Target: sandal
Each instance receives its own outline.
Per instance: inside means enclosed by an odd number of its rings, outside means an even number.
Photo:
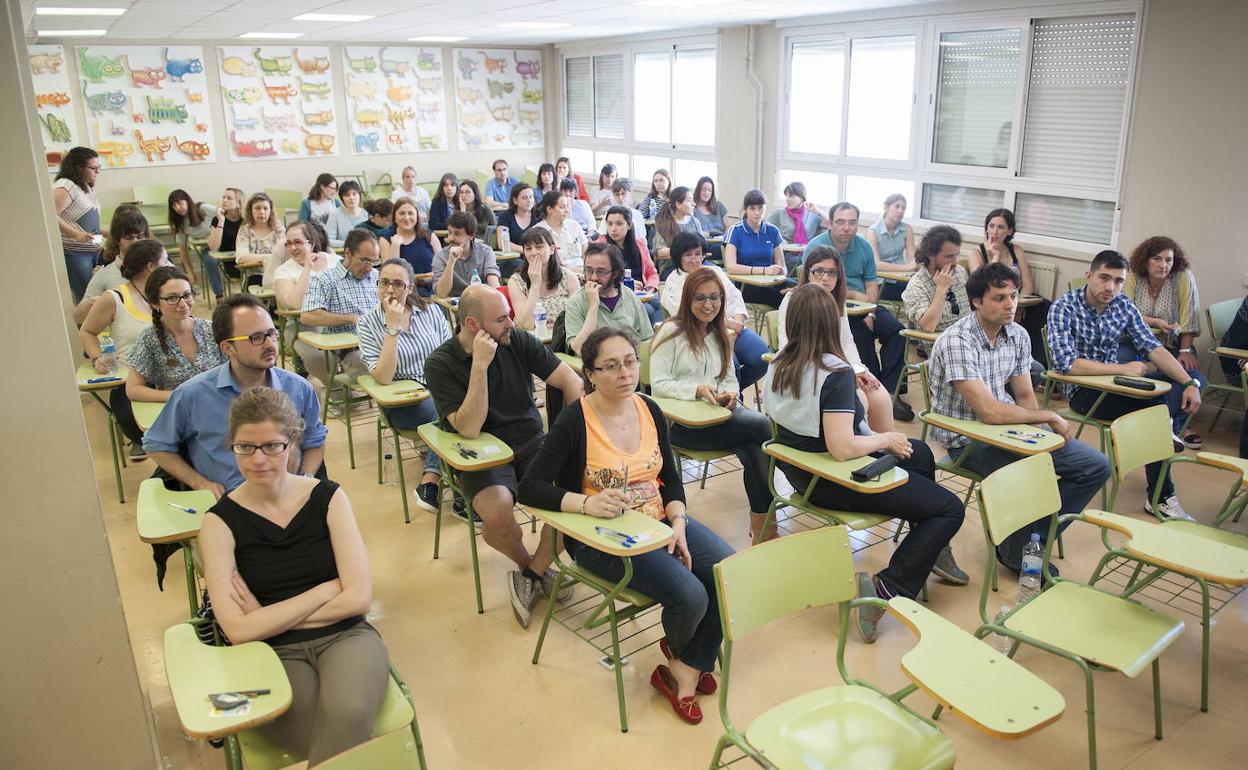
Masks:
[[[705,695],[714,694],[717,690],[717,683],[711,672],[700,672],[699,678],[695,689],[697,693]],[[659,647],[661,652],[668,661],[674,660],[665,636],[659,640]]]
[[[696,725],[702,721],[702,713],[695,696],[677,697],[677,685],[674,677],[666,666],[660,665],[653,672],[650,680],[653,687],[665,696],[678,716],[688,724]]]

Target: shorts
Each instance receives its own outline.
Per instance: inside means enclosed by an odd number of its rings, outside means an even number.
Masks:
[[[463,497],[470,503],[477,494],[492,486],[504,486],[510,491],[514,500],[517,496],[518,480],[527,472],[528,468],[537,455],[545,435],[539,434],[518,447],[513,447],[513,458],[511,462],[481,471],[459,473],[459,484]]]

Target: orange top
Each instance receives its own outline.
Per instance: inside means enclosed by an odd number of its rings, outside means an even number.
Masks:
[[[665,513],[658,482],[658,476],[662,467],[662,456],[658,442],[658,432],[649,409],[640,396],[633,394],[632,399],[640,421],[640,439],[636,451],[632,453],[623,452],[612,443],[598,417],[586,399],[582,399],[586,430],[586,465],[583,477],[582,493],[591,496],[609,488],[625,487],[625,479],[632,507],[655,519],[664,519]]]

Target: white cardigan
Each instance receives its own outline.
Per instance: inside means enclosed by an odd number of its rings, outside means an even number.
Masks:
[[[749,319],[749,311],[739,289],[728,278],[722,269],[714,265],[704,265],[715,272],[723,287],[725,303],[724,314],[727,319],[742,315]],[[663,282],[660,303],[669,316],[677,316],[685,280],[689,275],[678,269],[671,272]]]
[[[718,377],[722,362],[718,348],[708,336],[705,353],[701,355],[692,350],[683,335],[677,336],[676,325],[669,322],[661,325],[651,342],[650,371],[650,385],[654,396],[691,401],[696,399],[697,387],[705,385],[717,391],[737,393],[740,388],[734,372],[733,362],[729,359],[724,378]]]

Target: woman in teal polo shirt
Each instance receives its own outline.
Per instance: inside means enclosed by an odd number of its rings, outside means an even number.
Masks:
[[[730,275],[784,275],[787,269],[783,250],[784,241],[778,228],[765,220],[766,198],[760,190],[754,189],[746,193],[743,203],[743,219],[728,230],[724,238],[724,263],[726,272]],[[782,289],[795,285],[795,281],[788,279],[783,283],[765,287],[745,285],[742,292],[744,300],[750,304],[764,304],[777,309],[783,297]]]

